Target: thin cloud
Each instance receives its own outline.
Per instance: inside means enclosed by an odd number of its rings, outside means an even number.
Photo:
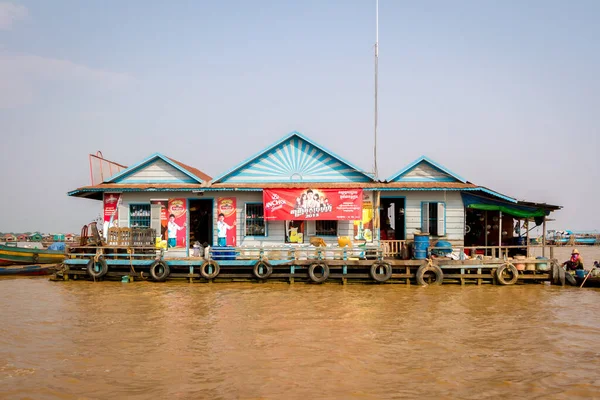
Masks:
[[[33,103],[37,95],[44,91],[47,85],[56,83],[103,92],[120,89],[126,86],[134,80],[129,75],[95,68],[65,60],[22,54],[0,54],[0,109],[17,107]]]
[[[28,11],[26,7],[8,2],[0,2],[0,30],[11,30],[15,22],[27,18],[28,14]]]

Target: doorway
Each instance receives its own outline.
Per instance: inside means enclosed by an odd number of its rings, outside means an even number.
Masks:
[[[381,209],[380,220],[381,227],[380,238],[383,240],[405,240],[405,198],[401,197],[386,197],[381,199]]]
[[[207,243],[212,246],[213,244],[213,199],[189,199],[189,239],[190,247],[196,242],[203,244]]]

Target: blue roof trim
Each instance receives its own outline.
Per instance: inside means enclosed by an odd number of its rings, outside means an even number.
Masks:
[[[154,161],[158,159],[163,161],[192,179],[199,184],[204,183],[204,181],[189,171],[181,167],[172,161],[167,157],[159,153],[155,153],[142,161],[118,173],[110,178],[109,180],[103,183],[119,183],[119,181],[129,176],[138,170],[149,165]],[[165,183],[164,182],[156,182],[159,183]]]
[[[285,142],[295,137],[296,137],[308,143],[317,149],[323,152],[345,164],[361,175],[367,178],[371,181],[374,181],[373,177],[348,161],[313,141],[304,135],[297,131],[292,131],[266,148],[260,151],[217,177],[213,179],[212,183],[218,183],[244,167],[257,160],[262,156],[281,145]]]
[[[420,163],[425,162],[436,168],[441,171],[453,177],[457,180],[463,183],[467,182],[464,178],[446,168],[429,158],[423,155],[419,158],[408,165],[395,174],[386,179],[387,182],[392,182],[397,181],[400,177],[408,172]]]

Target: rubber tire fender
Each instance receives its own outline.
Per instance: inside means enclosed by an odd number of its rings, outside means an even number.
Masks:
[[[559,284],[559,273],[558,269],[561,268],[559,265],[557,260],[552,260],[551,263],[551,282],[554,286],[555,285]]]
[[[167,279],[170,274],[170,268],[166,262],[160,260],[156,260],[150,267],[149,273],[153,280],[157,282],[163,282]],[[162,266],[162,273],[158,273],[158,268]]]
[[[441,285],[443,281],[443,273],[442,269],[438,266],[425,263],[420,266],[416,273],[416,280],[418,284],[422,286],[437,285]],[[427,272],[434,272],[436,279],[432,284],[425,283],[424,274]]]
[[[392,275],[392,265],[386,262],[378,261],[371,266],[370,270],[370,274],[371,278],[378,282],[384,282],[390,279]],[[377,271],[380,268],[384,268],[385,271],[384,274],[378,274]]]
[[[311,280],[316,283],[322,283],[326,281],[328,279],[330,272],[329,266],[325,263],[324,262],[320,262],[318,263],[314,263],[309,266],[308,270],[308,274]],[[318,277],[315,274],[315,270],[318,268],[322,268],[323,272],[322,276]]]
[[[565,282],[571,286],[577,286],[577,282],[574,276],[570,273],[565,271]]]
[[[566,271],[562,266],[558,266],[558,280],[557,284],[558,284],[561,286],[565,286],[567,272]]]
[[[101,267],[100,271],[95,271],[95,267],[96,261],[95,263],[94,257],[90,258],[90,259],[87,265],[87,272],[92,278],[97,279],[101,278],[107,274],[108,270],[108,266],[103,256],[99,256],[97,262]]]
[[[496,279],[500,285],[510,285],[515,284],[518,280],[519,271],[517,269],[512,263],[507,263],[500,266],[496,271]],[[504,278],[503,274],[506,270],[510,270],[512,274],[512,278],[508,280]]]
[[[256,263],[253,268],[253,273],[257,279],[266,279],[272,274],[273,270],[272,266],[267,261],[261,260]],[[260,275],[260,271],[261,265],[265,271],[261,274]]]
[[[200,274],[203,278],[208,279],[213,279],[217,277],[220,272],[220,268],[219,263],[214,260],[208,260],[203,263],[200,268]],[[208,269],[207,268],[208,266],[212,266],[214,270],[211,274],[207,273]]]

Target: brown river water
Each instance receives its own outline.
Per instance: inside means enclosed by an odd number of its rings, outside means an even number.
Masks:
[[[230,284],[82,282],[51,282],[44,278],[0,279],[0,398],[63,399],[240,399],[335,399],[434,398],[484,399],[489,398],[600,398],[600,290],[530,285],[506,287],[445,285],[438,287],[391,285]]]

